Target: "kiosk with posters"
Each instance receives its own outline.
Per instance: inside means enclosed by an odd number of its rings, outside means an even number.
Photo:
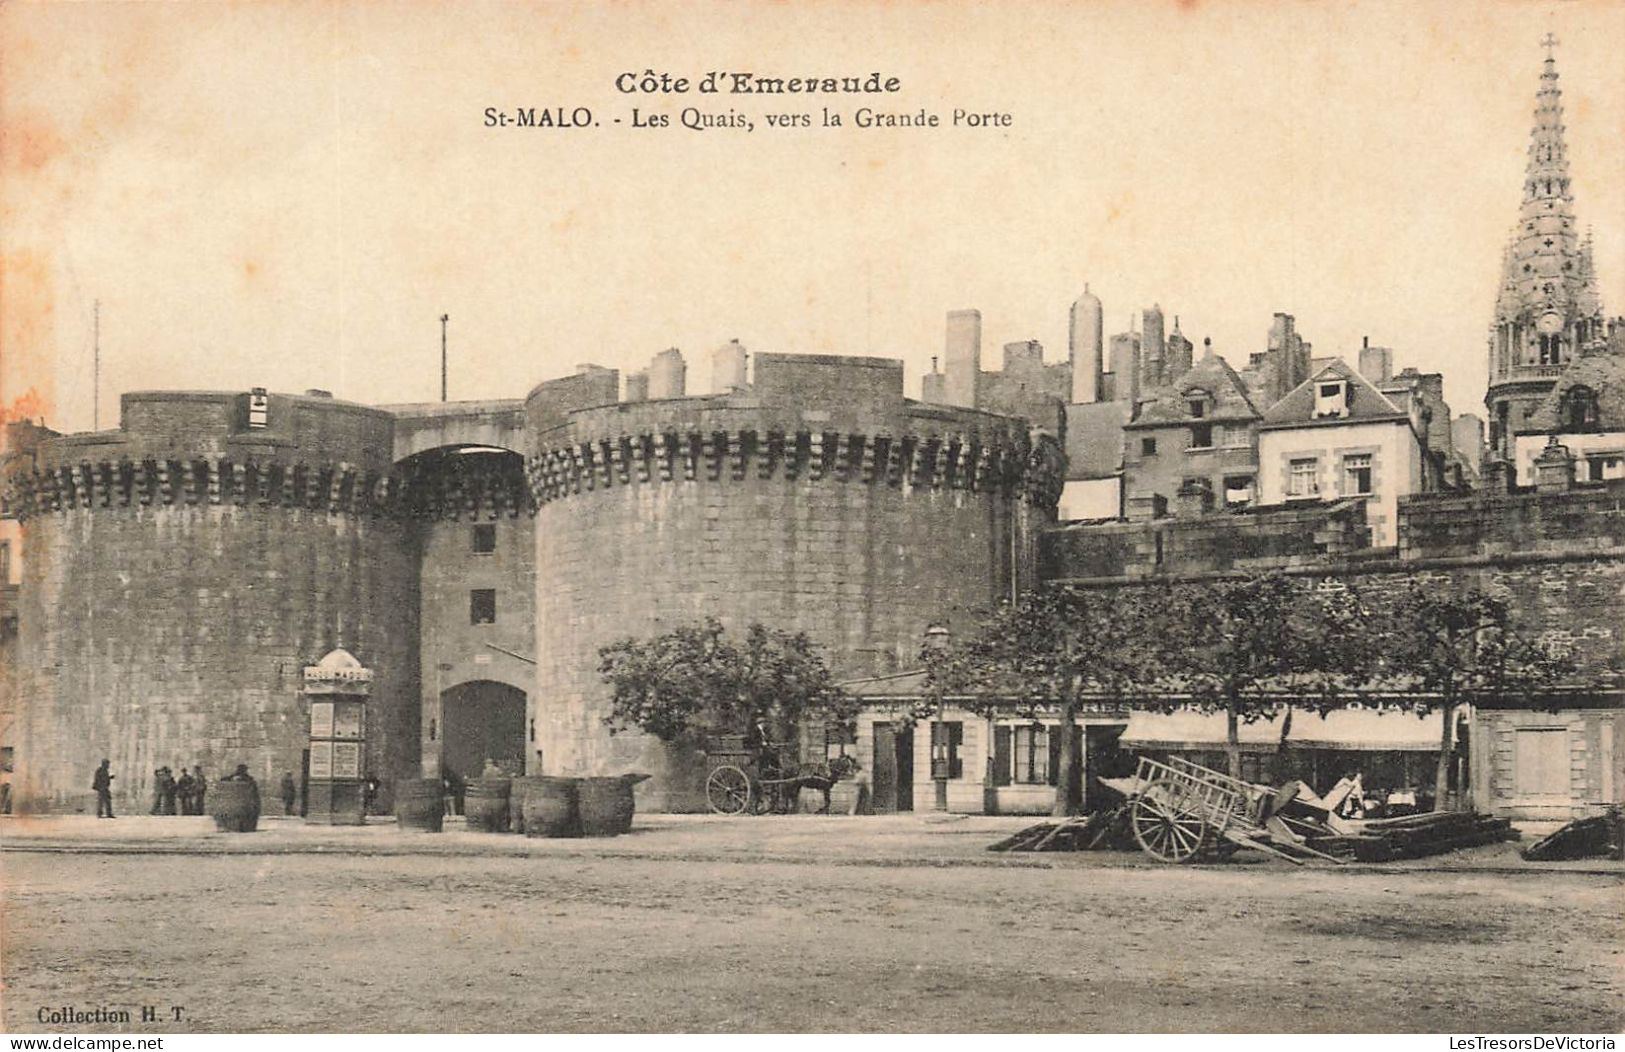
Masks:
[[[373,673],[345,650],[334,649],[316,665],[305,667],[303,692],[310,702],[309,778],[307,793],[307,821],[320,824],[363,824],[365,704],[370,692]]]

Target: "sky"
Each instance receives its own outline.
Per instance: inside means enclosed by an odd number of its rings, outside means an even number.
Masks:
[[[982,311],[984,367],[997,367],[1002,343],[1037,338],[1055,361],[1066,355],[1068,306],[1086,285],[1103,300],[1108,334],[1154,302],[1238,367],[1263,346],[1273,312],[1290,312],[1317,355],[1355,355],[1363,337],[1395,349],[1396,365],[1442,372],[1455,411],[1482,411],[1486,342],[1503,244],[1515,220],[1546,32],[1556,33],[1577,217],[1593,228],[1604,308],[1625,314],[1625,78],[1619,74],[1625,3],[1119,2],[984,4],[961,1],[663,4],[267,3],[5,3],[0,19],[0,409],[69,431],[116,426],[118,393],[152,388],[326,390],[377,405],[439,398],[441,315],[446,314],[452,399],[512,398],[587,361],[628,371],[675,345],[690,359],[690,392],[709,390],[709,351],[735,337],[751,351],[869,354],[905,359],[911,396],[943,344],[948,310]],[[700,95],[694,84],[708,72],[898,78],[899,91],[877,95]],[[488,128],[485,110],[590,109],[595,127]],[[937,113],[939,128],[856,128],[858,107],[899,114]],[[651,71],[691,80],[686,93],[621,93],[616,78]],[[754,129],[681,127],[683,108],[750,119]],[[953,109],[1010,114],[1008,127],[952,127]],[[808,115],[812,128],[770,127],[776,113]],[[92,381],[99,302],[100,383]],[[846,120],[823,128],[825,106]]]

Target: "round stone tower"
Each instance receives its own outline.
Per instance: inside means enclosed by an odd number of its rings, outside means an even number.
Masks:
[[[417,562],[411,533],[393,511],[398,487],[391,475],[392,421],[388,413],[323,397],[256,393],[156,392],[126,394],[119,430],[47,438],[9,472],[6,504],[22,523],[19,704],[14,728],[15,788],[20,808],[37,811],[88,809],[90,776],[102,758],[110,759],[122,808],[147,808],[156,768],[200,765],[211,782],[241,763],[268,789],[287,771],[300,778],[310,730],[302,689],[302,669],[338,647],[348,650],[375,673],[366,713],[366,771],[384,779],[414,775],[418,759]]]
[[[615,373],[591,371],[536,387],[526,404],[533,445],[527,468],[536,505],[536,694],[529,713],[537,736],[532,773],[597,774],[645,771],[656,776],[640,788],[640,807],[679,810],[703,807],[698,759],[639,733],[609,733],[609,692],[598,676],[599,648],[619,638],[648,636],[713,615],[733,631],[757,620],[770,627],[807,632],[840,678],[913,668],[924,630],[933,620],[963,620],[1032,580],[1035,528],[1052,519],[1060,485],[1060,453],[1052,438],[1031,436],[1024,420],[904,400],[901,362],[864,358],[761,354],[756,357],[754,383],[726,395],[615,404]]]

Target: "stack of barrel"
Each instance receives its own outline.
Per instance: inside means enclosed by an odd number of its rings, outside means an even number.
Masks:
[[[632,774],[608,777],[563,777],[549,776],[475,780],[468,783],[464,799],[464,811],[469,829],[487,832],[521,832],[530,837],[596,837],[621,835],[630,831],[635,808],[633,787],[650,775]],[[398,782],[396,812],[400,828],[434,832],[441,832],[444,808],[442,782],[432,779]]]

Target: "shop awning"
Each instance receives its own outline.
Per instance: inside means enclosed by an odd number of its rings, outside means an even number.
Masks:
[[[1288,741],[1293,747],[1350,750],[1439,751],[1443,714],[1436,710],[1421,718],[1406,709],[1333,709],[1323,716],[1313,711],[1294,711]]]
[[[1206,713],[1194,710],[1177,710],[1171,713],[1136,711],[1131,713],[1127,727],[1119,741],[1119,745],[1126,748],[1179,751],[1224,749],[1227,741],[1227,718],[1224,712]],[[1238,730],[1238,739],[1242,748],[1253,752],[1274,750],[1279,746],[1282,730],[1281,719],[1240,723]]]

